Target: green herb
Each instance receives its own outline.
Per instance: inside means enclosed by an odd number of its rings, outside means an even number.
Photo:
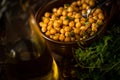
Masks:
[[[109,80],[119,80],[120,72],[120,36],[119,38],[120,32],[120,25],[116,24],[118,25],[115,25],[109,29],[107,35],[103,36],[104,37],[100,40],[96,42],[93,42],[93,44],[91,46],[87,47],[84,49],[83,50],[80,46],[79,48],[75,50],[75,54],[74,56],[77,62],[77,64],[75,64],[80,66],[78,67],[81,67],[83,71],[78,71],[80,72],[76,71],[76,73],[77,73],[79,77],[77,77],[81,80],[107,80],[109,77]]]
[[[68,20],[73,20],[73,18],[68,16],[67,15],[65,19]]]

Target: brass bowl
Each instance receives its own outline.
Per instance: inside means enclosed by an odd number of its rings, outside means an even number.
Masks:
[[[52,52],[58,54],[62,56],[69,57],[73,56],[73,49],[78,48],[78,41],[70,42],[63,42],[54,40],[48,37],[44,34],[41,32],[41,33],[47,44],[47,45]],[[37,23],[40,29],[39,22],[41,21],[41,17],[43,16],[45,12],[51,12],[52,9],[56,7],[56,8],[62,6],[67,3],[68,4],[72,3],[73,1],[77,1],[75,0],[65,0],[67,1],[61,0],[53,0],[51,1],[39,8],[35,16]],[[85,43],[81,45],[84,47],[90,45],[91,43],[97,39],[99,39],[103,34],[107,25],[108,21],[108,18],[106,18],[107,20],[105,20],[105,23],[97,33],[96,35],[95,33],[95,35],[88,38],[83,42]],[[106,11],[105,14],[106,16]]]

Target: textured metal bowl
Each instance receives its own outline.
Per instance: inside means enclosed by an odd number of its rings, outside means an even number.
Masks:
[[[77,41],[71,42],[63,42],[54,40],[48,37],[44,34],[41,32],[42,35],[46,41],[47,44],[51,51],[62,56],[68,57],[72,56],[72,53],[73,49],[78,47]],[[36,18],[36,20],[38,24],[38,25],[40,29],[39,22],[41,21],[41,17],[43,16],[45,12],[51,12],[52,9],[56,7],[56,8],[62,6],[67,3],[69,4],[70,3],[74,1],[77,1],[75,0],[65,0],[67,1],[61,0],[53,0],[51,1],[39,8],[35,16]],[[88,38],[84,41],[86,43],[84,44],[83,45],[83,46],[87,46],[91,44],[91,43],[97,39],[99,39],[102,35],[107,25],[108,21],[108,20],[109,19],[105,20],[105,24],[101,27],[101,30],[100,28],[96,35],[92,36]],[[106,16],[106,13],[105,14]]]

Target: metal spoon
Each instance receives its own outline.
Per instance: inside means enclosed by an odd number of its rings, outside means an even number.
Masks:
[[[103,2],[99,3],[99,2],[92,7],[91,7],[88,9],[86,14],[82,14],[82,15],[84,18],[88,18],[89,14],[93,11],[92,10],[98,7],[101,7],[107,3],[108,2],[113,0],[104,0]]]

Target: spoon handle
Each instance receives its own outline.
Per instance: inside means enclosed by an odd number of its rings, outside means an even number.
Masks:
[[[92,7],[91,6],[92,9],[96,7],[101,7],[105,5],[107,3],[113,1],[111,0],[95,0],[96,4]]]

